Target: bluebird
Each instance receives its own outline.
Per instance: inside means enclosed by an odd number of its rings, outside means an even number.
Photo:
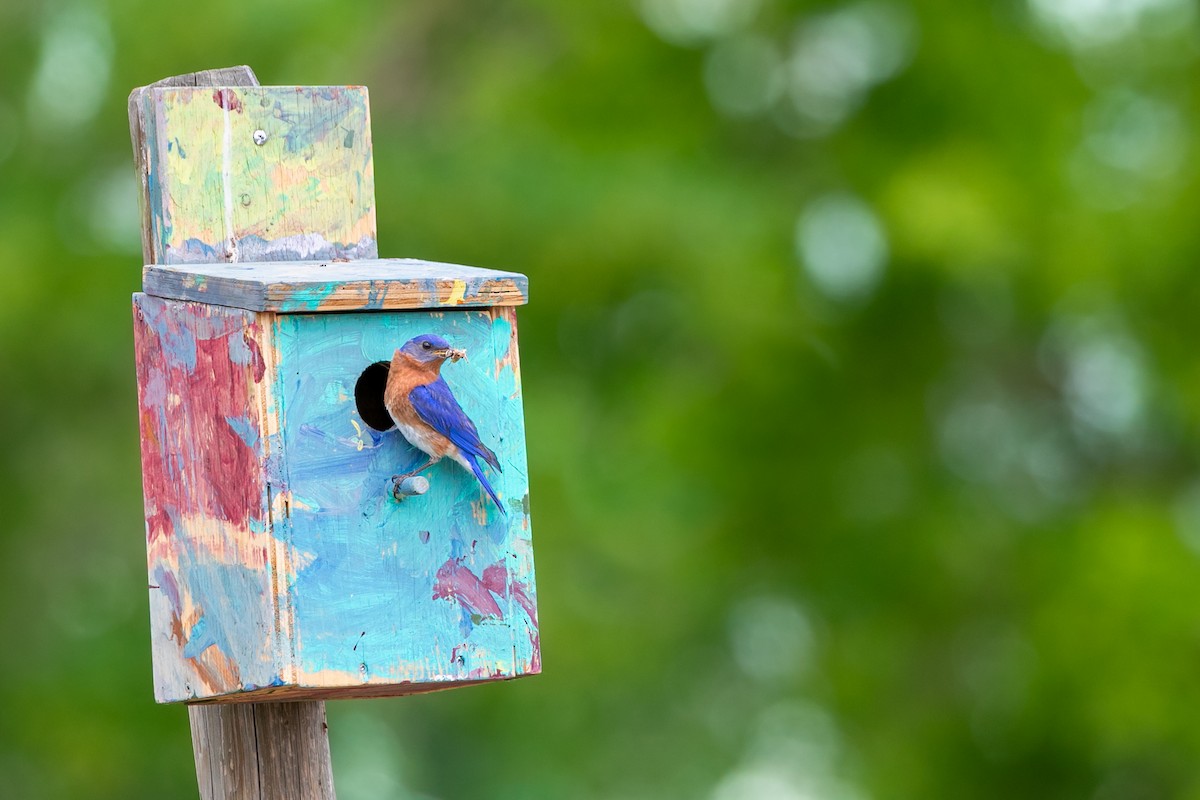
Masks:
[[[384,394],[386,409],[402,435],[414,446],[429,456],[429,461],[404,477],[415,475],[448,455],[475,476],[502,514],[507,514],[497,494],[489,482],[479,463],[481,459],[498,471],[502,471],[495,453],[482,443],[476,427],[460,406],[440,372],[442,366],[448,358],[453,362],[465,357],[465,351],[451,347],[447,341],[436,335],[426,334],[415,337],[395,351],[390,366]]]

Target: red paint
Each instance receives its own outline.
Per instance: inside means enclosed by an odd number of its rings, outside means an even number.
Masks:
[[[245,365],[235,364],[230,357],[229,337],[253,333],[256,329],[249,312],[142,296],[136,298],[135,335],[142,430],[143,483],[149,544],[173,534],[172,517],[201,516],[226,522],[243,529],[252,520],[265,521],[264,475],[259,457],[230,426],[226,418],[259,418],[254,383],[261,380],[265,371],[260,352]]]
[[[527,586],[519,581],[510,582],[510,576],[503,561],[499,561],[484,570],[482,582],[493,593],[501,597],[506,597],[511,593],[512,597],[525,611],[533,625],[537,627],[537,616],[536,607],[533,601],[529,596]]]
[[[528,585],[519,581],[512,581],[504,561],[498,561],[485,569],[481,578],[455,560],[450,559],[438,570],[433,595],[434,599],[454,599],[469,611],[482,616],[502,617],[503,613],[493,595],[503,598],[511,596],[521,607],[529,617],[530,625],[527,631],[532,649],[530,673],[541,672],[540,647],[540,635],[538,628],[536,606],[529,593]],[[452,661],[457,652],[457,647],[452,653]]]
[[[529,588],[526,583],[511,580],[510,575],[504,562],[499,561],[484,570],[482,583],[492,592],[499,596],[504,597],[510,594],[526,613],[531,623],[527,630],[532,650],[530,669],[532,673],[541,673],[540,646],[540,634],[538,626],[536,605],[529,594]]]
[[[233,89],[225,88],[220,88],[213,91],[213,100],[218,106],[227,111],[234,111],[238,113],[242,113],[243,107],[239,97]]]
[[[499,618],[503,616],[501,609],[481,579],[467,568],[451,558],[437,572],[433,595],[433,599],[453,599],[468,610],[481,616]]]
[[[210,489],[216,517],[244,526],[253,511],[262,506],[262,475],[256,455],[226,421],[227,417],[246,415],[256,416],[249,406],[250,395],[247,368],[233,364],[229,357],[228,335],[196,342],[197,368],[187,375],[183,391],[191,402],[191,419],[199,442],[190,443],[197,446],[196,475]]]
[[[146,518],[147,534],[147,539],[149,543],[153,544],[157,539],[171,535],[174,531],[173,524],[168,513],[165,509],[159,509],[156,513],[148,514]]]

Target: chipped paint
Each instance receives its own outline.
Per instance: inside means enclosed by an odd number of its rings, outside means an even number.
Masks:
[[[156,251],[163,263],[229,261],[374,257],[377,253],[372,153],[366,88],[360,87],[245,87],[166,87],[149,89],[142,97],[146,136],[150,222]],[[260,128],[269,134],[264,145],[255,145],[252,136]]]
[[[306,506],[291,508],[289,541],[300,550],[324,549],[310,567],[297,572],[294,594],[299,678],[303,683],[362,681],[361,666],[366,663],[373,686],[381,680],[413,682],[475,680],[532,673],[540,669],[535,613],[503,594],[453,592],[439,586],[439,572],[448,561],[457,565],[463,586],[483,580],[484,569],[498,563],[529,586],[528,597],[533,598],[533,560],[517,556],[530,551],[527,515],[498,515],[472,476],[448,460],[427,471],[431,491],[398,504],[389,494],[390,477],[425,461],[397,432],[375,432],[358,418],[353,397],[344,391],[371,362],[388,359],[396,347],[421,332],[435,332],[468,351],[469,359],[443,368],[468,414],[495,429],[498,454],[504,465],[502,497],[522,497],[527,493],[523,421],[519,391],[509,370],[497,381],[495,336],[508,337],[508,326],[496,327],[491,311],[444,313],[302,315],[278,317],[287,486]],[[450,658],[452,649],[467,644],[462,662]],[[342,646],[367,631],[357,650]],[[487,614],[480,615],[473,602],[484,603]]]
[[[373,695],[410,692],[452,684],[509,678],[541,671],[527,503],[513,499],[508,517],[498,514],[470,475],[448,460],[429,470],[430,492],[399,504],[388,493],[389,478],[423,460],[397,432],[376,432],[358,418],[351,387],[364,368],[419,332],[436,332],[469,351],[471,359],[450,365],[458,399],[475,419],[488,420],[504,469],[498,489],[505,498],[527,498],[524,434],[518,373],[510,364],[512,325],[498,310],[281,316],[137,295],[135,309],[156,697],[161,701],[210,698],[248,691],[297,692],[331,691],[347,697],[359,686]]]
[[[286,313],[460,307],[489,307],[523,305],[527,300],[527,279],[522,274],[408,259],[371,259],[345,263],[311,262],[265,262],[213,265],[150,265],[145,268],[143,282],[145,293],[176,299],[195,300],[251,310],[266,310]]]

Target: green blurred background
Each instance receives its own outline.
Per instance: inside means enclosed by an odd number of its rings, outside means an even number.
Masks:
[[[1191,0],[596,0],[589,2],[230,0],[194,5],[108,0],[0,4],[0,681],[0,795],[14,798],[195,796],[186,712],[152,704],[129,295],[139,287],[140,243],[124,98],[133,87],[181,72],[248,62],[265,84],[367,84],[371,90],[381,253],[526,271],[533,294],[520,319],[545,674],[535,679],[414,698],[329,704],[334,765],[340,798],[680,798],[812,800],[915,798],[1200,798],[1200,403],[1197,132],[1200,16]]]

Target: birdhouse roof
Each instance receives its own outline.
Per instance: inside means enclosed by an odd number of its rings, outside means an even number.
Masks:
[[[363,259],[350,261],[290,261],[196,264],[147,265],[143,273],[143,291],[149,295],[259,311],[295,313],[462,307],[511,306],[526,304],[528,280],[523,274],[412,259]]]

